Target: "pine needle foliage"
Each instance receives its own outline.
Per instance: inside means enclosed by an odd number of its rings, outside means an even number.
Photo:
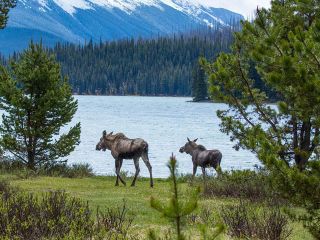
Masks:
[[[201,66],[199,61],[197,64],[196,62],[194,69],[193,68],[192,79],[193,77],[192,91],[193,101],[197,102],[200,101],[207,100],[208,98],[208,86],[207,77],[204,69],[202,65]]]
[[[221,131],[229,135],[236,149],[242,148],[250,150],[257,155],[260,160],[271,173],[274,187],[281,191],[283,195],[295,203],[304,206],[310,212],[318,212],[320,201],[320,160],[316,158],[317,147],[320,143],[320,30],[320,2],[315,0],[273,0],[270,9],[258,8],[253,22],[244,21],[242,31],[235,34],[235,40],[230,53],[222,53],[214,63],[202,62],[210,76],[210,94],[212,98],[229,104],[229,109],[216,112],[221,121]],[[270,99],[265,91],[255,87],[255,81],[249,76],[253,66],[264,84],[274,92],[279,100],[276,105],[269,105]],[[313,231],[318,226],[318,235],[313,235],[319,237],[319,224],[306,224],[307,227],[312,225]],[[314,218],[312,222],[318,222]]]
[[[5,27],[7,23],[9,11],[12,8],[16,6],[16,0],[0,0],[0,29],[6,28]]]
[[[164,238],[166,239],[173,239],[182,240],[189,239],[183,232],[183,228],[186,222],[186,218],[193,212],[197,209],[198,205],[198,200],[200,189],[198,188],[192,193],[188,193],[188,196],[182,195],[178,185],[177,174],[177,160],[173,154],[169,160],[168,167],[170,171],[171,189],[172,195],[167,205],[151,196],[151,207],[160,212],[163,216],[171,221],[175,227],[176,237],[170,234]],[[200,231],[204,239],[214,239],[224,231],[224,226],[218,225],[213,231],[209,230],[206,226],[200,226]],[[150,231],[149,238],[155,240],[159,240],[163,238],[157,236],[157,235],[154,231]]]
[[[29,48],[22,53],[17,61],[13,61],[8,68],[0,66],[0,109],[4,111],[0,128],[0,145],[5,153],[26,164],[29,169],[34,169],[39,166],[52,165],[72,152],[77,144],[79,144],[80,134],[80,122],[66,131],[66,126],[72,119],[77,110],[77,102],[72,95],[71,90],[66,78],[62,78],[59,64],[54,60],[53,56],[49,56],[43,48],[41,44],[35,44],[31,43]],[[63,131],[67,132],[60,135]]]
[[[222,53],[214,63],[205,63],[207,71],[210,75],[210,91],[213,98],[226,103],[231,107],[227,110],[218,112],[218,116],[222,121],[221,130],[231,136],[231,140],[235,141],[235,147],[248,149],[257,154],[262,162],[267,165],[274,165],[273,158],[269,158],[268,152],[275,153],[276,160],[281,160],[285,165],[296,166],[301,170],[305,169],[316,147],[320,142],[320,77],[319,73],[320,65],[320,43],[319,39],[320,29],[320,6],[319,1],[309,0],[274,0],[269,10],[263,8],[256,11],[256,19],[252,22],[244,21],[242,31],[235,34],[235,40],[230,53]],[[252,65],[260,76],[262,81],[277,94],[278,98],[277,106],[270,106],[266,92],[255,87],[255,81],[250,76]]]
[[[183,201],[179,192],[177,180],[177,162],[176,157],[172,155],[168,164],[168,167],[170,171],[170,175],[172,186],[171,185],[172,196],[168,204],[169,205],[165,205],[160,201],[151,196],[151,207],[163,214],[163,216],[174,222],[176,229],[177,239],[180,240],[186,239],[182,231],[182,227],[184,223],[184,218],[194,211],[198,206],[198,197],[199,191],[195,192],[187,201]]]

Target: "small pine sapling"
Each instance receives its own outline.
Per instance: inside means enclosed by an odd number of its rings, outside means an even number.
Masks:
[[[173,239],[182,240],[187,239],[186,235],[183,233],[182,229],[185,224],[185,219],[198,208],[198,199],[200,191],[200,188],[197,188],[193,193],[188,196],[184,196],[183,198],[177,182],[177,161],[174,155],[172,155],[169,161],[168,166],[170,173],[171,187],[171,191],[172,195],[168,204],[167,205],[158,200],[151,196],[151,207],[161,213],[166,218],[173,222],[176,231],[176,237],[170,236],[166,236],[165,239]],[[213,234],[207,234],[210,232],[203,225],[200,229],[203,239],[213,239],[219,235],[225,228],[221,226],[218,226],[214,229]],[[158,237],[154,231],[149,231],[149,238],[153,240],[159,240],[163,238]]]

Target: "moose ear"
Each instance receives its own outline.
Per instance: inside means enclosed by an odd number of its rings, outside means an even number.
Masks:
[[[107,133],[105,129],[103,132],[103,137],[107,135]]]
[[[110,132],[107,136],[107,137],[112,136],[113,132]]]
[[[198,138],[194,140],[193,141],[193,142],[197,142]]]
[[[190,142],[192,141],[188,138],[187,137],[188,142]]]

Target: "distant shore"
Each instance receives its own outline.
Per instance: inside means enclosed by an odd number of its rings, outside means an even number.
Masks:
[[[74,96],[90,96],[113,97],[166,97],[183,98],[191,98],[192,100],[187,101],[187,102],[196,103],[215,103],[215,101],[208,99],[196,101],[194,99],[193,101],[192,96],[186,96],[168,95],[113,95],[95,94],[83,94],[73,93]]]
[[[187,102],[200,103],[216,103],[212,100],[210,99],[207,99],[203,100],[193,100]]]
[[[169,97],[186,98],[193,98],[190,96],[185,96],[169,95],[128,95],[130,94],[126,95],[115,95],[99,94],[81,94],[73,93],[74,96],[102,96],[107,97],[105,96],[112,97]]]

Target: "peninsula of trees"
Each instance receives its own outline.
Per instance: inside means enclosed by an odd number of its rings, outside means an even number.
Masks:
[[[212,60],[214,60],[222,51],[227,52],[233,40],[232,33],[239,27],[220,28],[220,27],[199,30],[185,34],[163,37],[159,37],[155,39],[130,39],[108,42],[93,43],[91,41],[84,45],[76,45],[68,43],[59,43],[51,50],[56,56],[62,67],[62,71],[63,75],[68,75],[74,94],[125,95],[168,96],[191,96],[193,79],[192,72],[198,62],[199,55]]]

